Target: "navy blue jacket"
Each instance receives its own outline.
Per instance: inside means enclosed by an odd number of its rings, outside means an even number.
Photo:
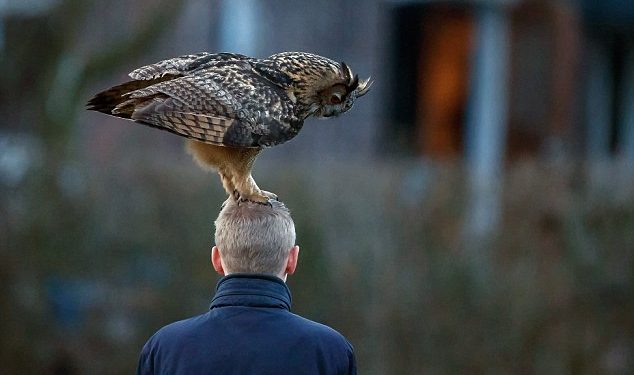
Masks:
[[[352,346],[340,333],[326,326],[301,317],[290,312],[291,300],[290,291],[282,280],[273,276],[245,274],[233,274],[220,279],[209,312],[192,318],[170,324],[161,329],[148,340],[141,353],[137,374],[171,374],[175,375],[194,374],[356,374],[356,364]]]

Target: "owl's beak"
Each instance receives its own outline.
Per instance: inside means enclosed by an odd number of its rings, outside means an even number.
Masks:
[[[356,91],[357,97],[361,97],[367,93],[374,82],[371,78],[372,77],[368,77],[368,78],[359,82]]]

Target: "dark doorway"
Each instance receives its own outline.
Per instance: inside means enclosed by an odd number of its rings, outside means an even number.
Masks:
[[[393,28],[392,54],[395,62],[392,69],[393,90],[390,96],[391,116],[388,122],[387,139],[393,139],[394,149],[388,151],[402,154],[421,155],[435,159],[456,159],[463,155],[464,120],[468,91],[468,78],[474,28],[473,17],[469,8],[463,5],[451,4],[436,4],[434,5],[411,5],[395,7],[392,12]]]

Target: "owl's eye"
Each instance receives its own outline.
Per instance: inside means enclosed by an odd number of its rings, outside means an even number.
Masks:
[[[335,93],[331,95],[330,100],[330,104],[340,104],[342,101],[342,97],[339,93]]]

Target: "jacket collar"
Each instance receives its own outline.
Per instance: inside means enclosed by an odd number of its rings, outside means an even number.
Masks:
[[[286,283],[276,276],[259,274],[231,274],[220,279],[216,287],[216,293],[211,304],[210,309],[229,306],[270,307],[290,310],[292,298]]]

